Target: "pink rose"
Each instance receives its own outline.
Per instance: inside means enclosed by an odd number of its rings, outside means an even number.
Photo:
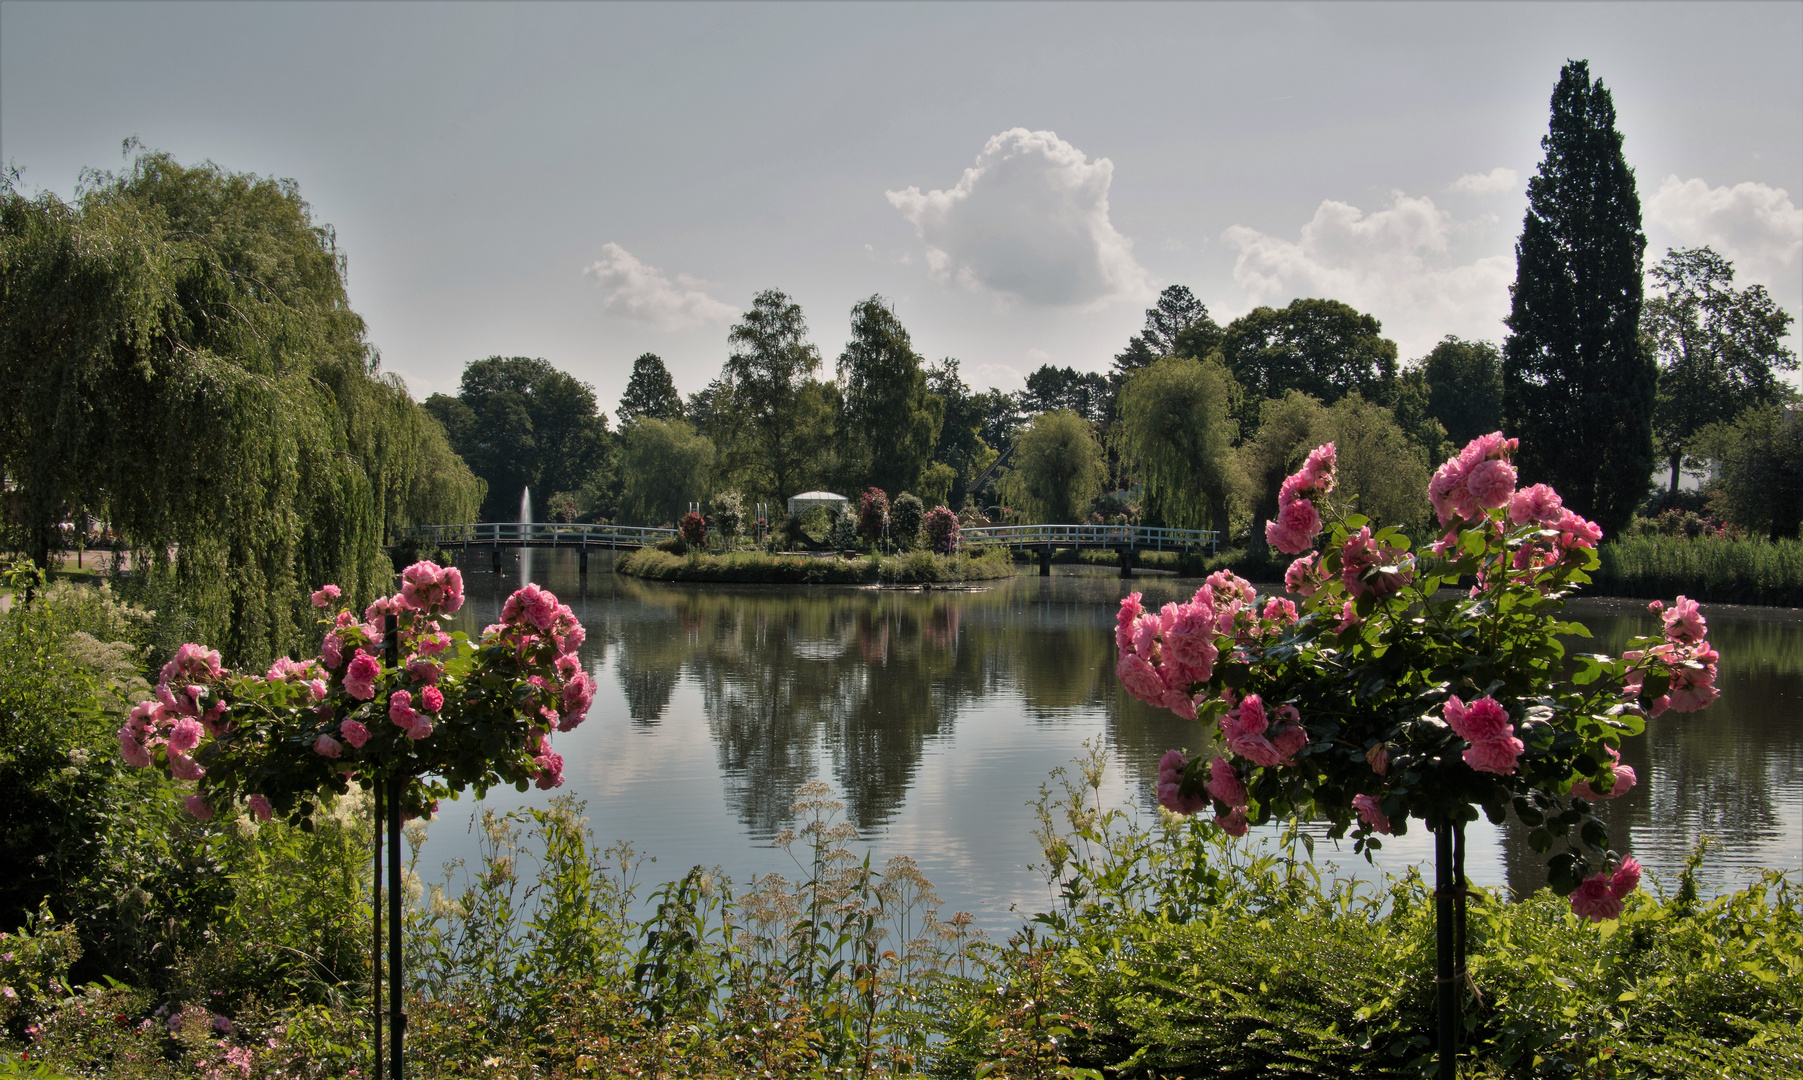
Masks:
[[[1244,837],[1249,829],[1245,807],[1236,807],[1227,815],[1217,815],[1215,822],[1224,832],[1233,837]]]
[[[314,678],[307,685],[309,696],[315,702],[323,701],[327,694],[328,688],[324,679]]]
[[[184,808],[195,818],[200,821],[207,821],[213,817],[214,811],[204,797],[198,794],[191,794],[183,798]]]
[[[548,752],[533,759],[540,769],[535,782],[537,787],[543,790],[548,790],[561,786],[563,779],[562,775],[564,760],[560,754]]]
[[[1496,701],[1488,696],[1473,701],[1467,706],[1455,695],[1450,697],[1442,711],[1447,723],[1457,734],[1471,742],[1513,734],[1513,728],[1506,710]]]
[[[311,604],[317,608],[324,609],[337,601],[342,594],[338,585],[328,584],[311,594]]]
[[[1293,561],[1285,573],[1285,585],[1290,591],[1303,596],[1312,596],[1322,585],[1315,555],[1307,555]]]
[[[1213,664],[1218,656],[1218,650],[1214,640],[1213,612],[1209,607],[1192,602],[1181,605],[1170,605],[1173,615],[1171,622],[1164,632],[1163,641],[1166,660],[1174,661],[1195,673],[1194,682],[1205,682],[1211,677]]]
[[[312,747],[315,753],[326,758],[335,759],[341,757],[343,746],[329,735],[321,733],[316,739]]]
[[[198,746],[203,732],[201,725],[197,720],[186,718],[176,721],[170,731],[166,742],[172,752],[188,753]]]
[[[586,631],[580,622],[572,621],[565,633],[556,639],[561,654],[575,654],[586,640]]]
[[[1511,522],[1518,526],[1533,522],[1543,524],[1550,524],[1558,521],[1562,508],[1562,500],[1555,490],[1544,484],[1536,484],[1513,494],[1509,506],[1509,517]]]
[[[362,649],[358,649],[349,664],[344,679],[344,687],[351,696],[360,700],[371,700],[375,694],[374,684],[380,673],[380,666],[377,660]]]
[[[561,731],[570,731],[582,722],[592,702],[596,687],[592,678],[585,672],[579,672],[566,683],[561,694],[561,714],[558,726]]]
[[[454,566],[445,569],[442,581],[444,592],[440,606],[442,611],[448,614],[457,612],[464,603],[464,584],[460,569]]]
[[[1385,744],[1379,743],[1370,748],[1366,753],[1367,760],[1374,773],[1380,776],[1387,775],[1389,763],[1389,754]]]
[[[1135,592],[1122,599],[1117,615],[1116,640],[1117,652],[1124,653],[1133,648],[1135,628],[1140,617],[1145,613],[1141,602],[1143,593]]]
[[[1513,466],[1501,460],[1486,460],[1473,467],[1465,476],[1465,484],[1472,498],[1484,509],[1497,509],[1509,505],[1515,490],[1517,475]]]
[[[1612,892],[1610,876],[1599,873],[1584,880],[1570,896],[1569,901],[1572,911],[1581,918],[1587,918],[1594,922],[1619,918],[1623,909],[1622,900]]]
[[[1707,635],[1707,624],[1699,609],[1698,603],[1680,594],[1672,605],[1662,614],[1667,640],[1688,644],[1702,641]]]
[[[405,735],[411,740],[418,741],[429,737],[435,729],[429,718],[416,712],[414,722],[404,729]]]
[[[1574,783],[1570,795],[1593,801],[1612,799],[1625,794],[1637,784],[1637,775],[1631,767],[1620,764],[1620,755],[1618,750],[1605,744],[1604,748],[1612,760],[1611,770],[1612,774],[1611,786],[1606,792],[1597,792],[1585,778]]]
[[[1638,888],[1642,874],[1641,864],[1631,856],[1625,856],[1610,880],[1610,893],[1618,899],[1623,899]]]
[[[1368,794],[1360,794],[1353,797],[1352,804],[1360,819],[1370,826],[1375,832],[1387,835],[1391,834],[1391,822],[1388,816],[1384,813],[1378,800]]]
[[[442,709],[444,697],[442,692],[436,685],[424,688],[421,697],[426,711],[433,713],[438,713]]]
[[[1131,695],[1148,704],[1158,707],[1163,707],[1165,688],[1162,680],[1153,666],[1135,652],[1127,652],[1121,656],[1117,666],[1117,675],[1123,686]]]
[[[1279,597],[1273,597],[1268,600],[1262,613],[1262,617],[1265,621],[1286,625],[1295,623],[1298,618],[1297,608],[1293,602],[1285,598]]]
[[[322,641],[320,653],[321,661],[327,669],[336,669],[342,661],[342,643],[336,630],[327,632]]]
[[[1360,624],[1364,621],[1363,617],[1357,614],[1355,602],[1347,599],[1342,606],[1340,614],[1340,620],[1335,627],[1335,633],[1344,633]]]
[[[1218,756],[1213,759],[1210,768],[1210,778],[1206,784],[1206,790],[1214,799],[1230,808],[1241,808],[1248,804],[1248,792],[1232,766],[1225,758]]]
[[[1301,480],[1303,489],[1324,495],[1334,490],[1334,472],[1337,460],[1336,444],[1329,442],[1315,448],[1309,454],[1302,468],[1296,475]]]
[[[205,769],[190,757],[179,752],[172,751],[168,755],[168,762],[172,776],[179,780],[199,780],[205,773]]]
[[[1305,729],[1297,724],[1290,724],[1279,729],[1271,739],[1271,743],[1279,758],[1279,765],[1295,765],[1294,756],[1310,742]]]
[[[1520,740],[1511,735],[1474,741],[1468,749],[1463,752],[1462,758],[1469,766],[1478,771],[1502,775],[1514,774],[1518,760],[1525,748]]]
[[[161,684],[216,680],[224,675],[219,653],[194,643],[186,643],[180,646],[176,654],[161,670],[159,678]]]
[[[1187,796],[1182,793],[1182,777],[1187,764],[1186,756],[1180,750],[1171,750],[1161,757],[1156,792],[1160,805],[1174,813],[1188,815],[1196,813],[1206,805],[1206,799],[1194,796]]]
[[[152,761],[149,753],[141,743],[128,725],[120,728],[117,734],[122,756],[130,766],[140,768],[148,767]]]
[[[252,794],[247,800],[250,810],[257,821],[270,821],[272,814],[272,807],[270,801],[264,796],[260,794]]]
[[[371,736],[369,729],[360,721],[353,719],[347,719],[340,724],[340,733],[353,749],[360,749],[365,745]]]

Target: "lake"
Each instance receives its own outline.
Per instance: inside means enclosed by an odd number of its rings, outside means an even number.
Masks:
[[[537,551],[527,572],[575,609],[589,633],[581,658],[599,686],[587,723],[554,741],[566,760],[564,791],[581,798],[599,842],[627,840],[656,861],[641,878],[654,883],[679,876],[693,864],[718,866],[740,883],[772,870],[795,876],[797,868],[770,840],[793,822],[788,808],[804,783],[829,784],[877,864],[894,853],[915,857],[950,911],[966,910],[991,934],[1003,934],[1049,902],[1031,805],[1052,771],[1098,741],[1109,753],[1102,797],[1146,815],[1156,811],[1151,787],[1164,750],[1204,744],[1200,725],[1145,706],[1121,692],[1113,674],[1113,613],[1126,591],[1143,590],[1149,605],[1187,597],[1200,582],[1151,574],[1123,582],[1114,571],[1058,566],[1050,579],[1029,572],[971,592],[905,592],[855,588],[671,585],[615,576],[603,557],[583,583],[573,552]],[[1701,881],[1712,892],[1744,882],[1762,868],[1803,869],[1803,611],[1706,604],[1712,640],[1722,654],[1719,702],[1699,714],[1661,716],[1623,750],[1642,782],[1606,808],[1614,843],[1670,883],[1701,836],[1717,840]],[[1527,847],[1526,830],[1478,822],[1468,832],[1467,872],[1476,884],[1528,891],[1544,884],[1543,858]],[[1594,651],[1618,651],[1625,639],[1657,627],[1642,601],[1579,599],[1569,609],[1595,633]],[[1317,843],[1317,860],[1368,879],[1430,862],[1432,839],[1418,825],[1409,836],[1389,841],[1373,869],[1344,844]],[[473,631],[494,619],[522,569],[510,558],[497,576],[475,559],[458,628]],[[475,854],[472,799],[446,803],[422,855],[427,866]],[[547,793],[506,791],[491,793],[487,805],[500,811],[546,804]]]

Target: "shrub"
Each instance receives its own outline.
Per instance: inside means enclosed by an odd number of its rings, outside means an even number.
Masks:
[[[880,488],[870,487],[861,495],[858,504],[858,532],[873,544],[882,540],[884,529],[890,524],[889,500],[885,492]]]
[[[742,496],[735,492],[722,492],[715,495],[713,501],[714,512],[713,519],[713,526],[725,540],[729,546],[743,529],[745,513]]]
[[[934,551],[941,554],[949,554],[958,550],[961,542],[961,529],[957,515],[944,506],[936,506],[925,515],[925,529],[929,546]]]
[[[706,543],[707,526],[705,521],[701,515],[692,511],[685,514],[680,523],[679,530],[681,538],[689,547],[698,548],[704,548]]]
[[[1619,596],[1654,597],[1680,592],[1698,600],[1792,606],[1803,605],[1803,540],[1736,540],[1640,535],[1629,535],[1604,544],[1600,551],[1601,565],[1594,578],[1601,590]]]
[[[848,509],[841,509],[833,514],[825,542],[835,550],[850,550],[856,546],[858,531],[858,520]]]
[[[912,549],[919,541],[926,511],[922,501],[914,495],[904,492],[896,498],[891,508],[890,532],[897,545],[904,550]]]

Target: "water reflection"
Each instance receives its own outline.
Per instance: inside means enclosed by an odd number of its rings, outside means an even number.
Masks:
[[[1151,603],[1186,596],[1197,583],[1153,576],[1126,583],[1104,572],[1019,577],[975,592],[897,592],[840,588],[708,587],[665,585],[615,577],[600,559],[584,584],[570,553],[540,552],[537,579],[573,603],[590,631],[581,657],[601,685],[590,725],[563,740],[571,787],[587,800],[603,836],[629,836],[670,865],[721,864],[736,876],[778,869],[767,840],[789,824],[789,805],[804,782],[829,780],[864,838],[920,858],[951,907],[975,909],[991,926],[1009,923],[1008,903],[1035,903],[1037,849],[1026,804],[1051,768],[1075,756],[1085,739],[1103,738],[1114,762],[1105,794],[1151,809],[1157,759],[1167,748],[1204,742],[1199,726],[1128,698],[1112,678],[1114,609],[1127,588],[1142,589]],[[1670,877],[1702,834],[1723,842],[1705,882],[1718,888],[1756,866],[1803,867],[1803,617],[1797,613],[1706,607],[1722,660],[1722,701],[1701,715],[1661,717],[1624,754],[1643,782],[1607,809],[1618,846]],[[1543,858],[1527,848],[1524,829],[1507,824],[1473,831],[1474,879],[1526,891],[1544,883]],[[1606,650],[1656,625],[1638,602],[1584,601],[1573,608]],[[471,573],[471,626],[490,620],[518,574]],[[1385,853],[1390,870],[1425,854],[1425,837],[1411,836]]]

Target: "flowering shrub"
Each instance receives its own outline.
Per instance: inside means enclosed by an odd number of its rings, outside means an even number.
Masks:
[[[1189,602],[1145,612],[1136,592],[1122,602],[1117,624],[1118,677],[1134,697],[1215,726],[1224,751],[1208,760],[1171,750],[1161,763],[1157,795],[1168,810],[1189,815],[1212,805],[1218,825],[1234,836],[1275,817],[1297,814],[1328,819],[1337,838],[1352,830],[1359,852],[1379,848],[1381,835],[1405,833],[1412,816],[1433,827],[1476,819],[1479,808],[1496,823],[1511,809],[1530,829],[1530,844],[1545,854],[1562,838],[1566,848],[1549,859],[1550,881],[1581,916],[1613,919],[1639,880],[1639,864],[1612,851],[1592,803],[1626,793],[1638,778],[1618,761],[1620,742],[1643,731],[1648,716],[1701,709],[1715,698],[1716,659],[1695,601],[1650,605],[1665,623],[1661,636],[1635,639],[1621,656],[1566,652],[1561,636],[1590,637],[1583,625],[1561,619],[1564,598],[1589,581],[1602,531],[1567,508],[1545,484],[1517,490],[1512,440],[1497,432],[1474,440],[1436,472],[1427,491],[1445,535],[1420,554],[1397,527],[1378,528],[1333,503],[1335,446],[1324,444],[1281,486],[1279,512],[1266,528],[1271,546],[1297,557],[1284,579],[1303,602],[1258,598],[1250,584],[1226,572],[1213,574]]]
[[[679,524],[679,533],[685,543],[694,548],[701,548],[706,544],[707,527],[705,519],[699,514],[691,511],[682,518]]]
[[[961,529],[958,516],[945,506],[936,506],[925,515],[924,525],[930,548],[939,554],[950,554],[958,551],[961,541]]]
[[[473,786],[479,795],[497,784],[554,788],[562,783],[562,757],[551,749],[550,732],[571,730],[583,721],[596,687],[576,656],[586,633],[569,608],[533,583],[508,598],[499,619],[476,638],[442,631],[436,617],[458,611],[464,600],[460,571],[421,561],[404,570],[402,591],[371,603],[361,617],[339,607],[340,589],[328,584],[311,597],[322,613],[323,638],[317,657],[300,662],[281,657],[262,675],[225,670],[217,652],[186,643],[161,671],[155,699],[137,705],[117,734],[121,753],[130,765],[156,768],[174,780],[196,782],[184,804],[201,820],[238,801],[258,819],[309,822],[315,794],[398,777],[407,781],[400,805],[405,816],[426,816],[441,797]],[[385,664],[382,617],[398,619],[398,664]]]
[[[860,496],[858,506],[858,532],[873,543],[879,541],[889,523],[889,500],[885,492],[880,488],[870,487]]]

